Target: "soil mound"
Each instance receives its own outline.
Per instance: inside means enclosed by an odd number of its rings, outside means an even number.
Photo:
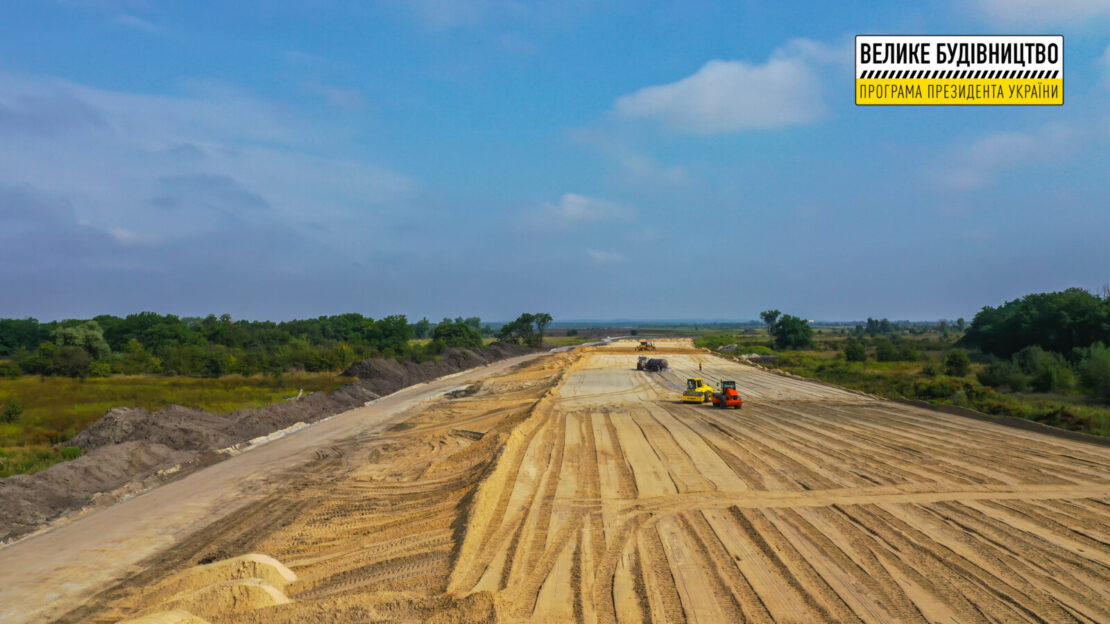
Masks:
[[[400,362],[391,359],[375,358],[356,363],[344,371],[343,375],[360,378],[370,390],[382,395],[390,393],[404,387],[496,361],[532,352],[532,348],[522,345],[499,343],[493,343],[481,349],[448,348],[442,353],[439,360],[418,363],[412,362]]]
[[[0,541],[23,535],[65,513],[86,506],[98,492],[109,492],[186,462],[201,466],[206,453],[240,444],[299,423],[309,423],[358,407],[372,400],[414,384],[533,351],[525,346],[495,343],[481,349],[446,349],[439,360],[417,363],[375,358],[358,362],[343,373],[361,380],[327,394],[315,393],[262,408],[241,410],[230,414],[217,414],[190,407],[171,406],[152,412],[142,408],[111,408],[106,415],[65,444],[81,447],[83,456],[31,475],[18,475],[0,480],[0,537]]]
[[[0,507],[0,540],[23,534],[52,519],[64,511],[81,507],[87,503],[93,494],[118,488],[129,480],[141,480],[162,469],[191,459],[195,455],[187,451],[176,450],[165,445],[146,441],[128,441],[105,448],[96,449],[74,460],[56,465],[33,475],[17,475],[0,480],[0,498],[5,504]]]

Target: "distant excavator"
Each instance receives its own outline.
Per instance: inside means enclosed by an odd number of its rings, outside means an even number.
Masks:
[[[635,351],[655,351],[656,349],[653,342],[646,340],[641,340],[639,345],[635,347]]]

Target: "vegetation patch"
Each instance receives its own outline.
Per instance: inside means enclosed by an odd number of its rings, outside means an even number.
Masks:
[[[355,380],[328,373],[294,373],[269,376],[228,376],[217,378],[160,377],[152,376],[118,376],[83,380],[63,377],[24,377],[0,379],[0,477],[35,472],[65,459],[76,457],[80,451],[67,450],[64,442],[103,416],[108,409],[121,406],[142,407],[152,411],[171,405],[194,407],[218,413],[230,413],[242,409],[265,406],[296,395],[303,389],[305,393],[322,391],[329,392]]]

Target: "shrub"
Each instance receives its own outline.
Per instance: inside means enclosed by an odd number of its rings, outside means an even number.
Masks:
[[[110,377],[112,374],[112,368],[110,364],[106,362],[93,362],[89,367],[88,376],[97,378]]]
[[[1074,376],[1070,368],[1065,364],[1061,362],[1049,364],[1040,368],[1031,380],[1031,385],[1034,390],[1038,392],[1049,392],[1057,390],[1067,390],[1074,386]]]
[[[919,353],[908,344],[903,343],[898,346],[897,359],[900,361],[916,361],[920,359]]]
[[[862,362],[866,360],[866,350],[862,343],[856,340],[850,340],[845,347],[844,352],[846,360],[850,362]]]
[[[0,361],[0,377],[15,378],[21,376],[23,372],[19,365],[14,362],[4,361]]]
[[[882,362],[889,362],[897,360],[897,352],[892,342],[888,340],[882,340],[878,342],[876,349],[876,360]]]
[[[81,449],[76,446],[68,446],[61,449],[60,453],[63,459],[68,460],[75,459],[81,455]]]
[[[23,411],[23,407],[20,401],[14,397],[6,401],[0,411],[0,422],[7,423],[12,423],[19,419]]]
[[[84,377],[88,375],[92,359],[84,349],[78,346],[63,346],[58,348],[54,355],[51,368],[51,373],[69,377]]]
[[[1083,387],[1099,396],[1105,400],[1110,401],[1110,348],[1102,343],[1098,343],[1086,349],[1079,366],[1080,379]]]
[[[1010,360],[994,359],[981,371],[976,375],[981,384],[997,388],[1006,387],[1015,392],[1022,392],[1028,387],[1029,377],[1023,373],[1020,367]]]
[[[741,345],[736,352],[742,354],[767,355],[774,354],[774,351],[769,347],[762,345]]]
[[[947,375],[955,377],[962,377],[968,374],[971,364],[970,359],[966,350],[961,348],[950,350],[944,357],[944,370]]]

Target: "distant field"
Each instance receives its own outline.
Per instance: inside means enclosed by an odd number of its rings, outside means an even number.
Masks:
[[[592,338],[580,336],[544,336],[544,342],[564,346],[571,346],[583,344],[587,342],[592,342],[596,338]]]
[[[430,338],[423,338],[417,339],[409,339],[408,342],[411,345],[425,345],[431,342],[433,340]],[[488,345],[496,341],[496,338],[490,337],[483,338],[483,345]]]
[[[127,376],[81,380],[71,378],[26,376],[13,379],[0,379],[0,405],[14,399],[22,405],[22,412],[14,423],[0,423],[0,477],[35,472],[62,460],[65,441],[97,420],[111,407],[141,407],[154,410],[173,404],[195,407],[215,412],[228,413],[247,408],[265,406],[296,394],[302,388],[305,392],[328,391],[354,381],[331,373],[300,373],[278,377],[252,376],[230,376],[212,379],[179,377]]]
[[[715,350],[722,345],[739,344],[737,354],[751,352],[774,355],[778,358],[773,366],[797,375],[813,378],[882,397],[916,399],[941,404],[955,404],[991,414],[1019,417],[1058,427],[1110,437],[1110,408],[1077,391],[1069,393],[1017,393],[1005,392],[980,384],[975,375],[986,366],[981,362],[972,362],[970,374],[960,377],[943,375],[943,355],[953,346],[957,335],[931,331],[913,335],[901,335],[896,337],[914,349],[915,359],[899,361],[876,361],[874,349],[868,338],[868,359],[864,362],[846,362],[842,351],[849,336],[833,334],[834,329],[815,327],[813,349],[796,351],[772,351],[767,333],[751,334],[720,333],[703,335],[694,342],[699,346]]]

